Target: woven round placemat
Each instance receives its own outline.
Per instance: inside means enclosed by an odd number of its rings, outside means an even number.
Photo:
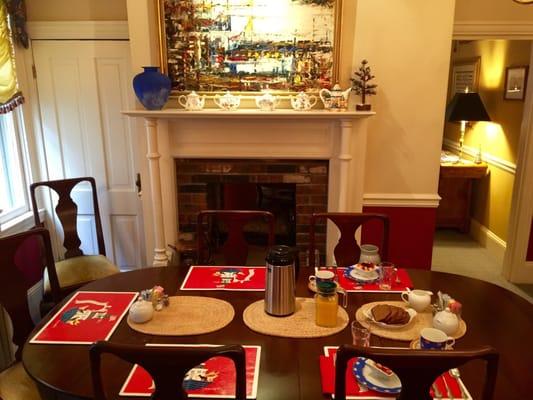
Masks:
[[[232,305],[225,301],[214,298],[194,296],[174,296],[169,298],[170,304],[160,311],[154,311],[153,318],[148,322],[141,324],[134,323],[128,318],[128,324],[132,329],[142,333],[155,335],[170,336],[197,335],[213,332],[223,328],[233,320],[235,313]]]
[[[410,324],[403,328],[395,329],[387,329],[379,326],[369,321],[364,312],[379,304],[386,304],[403,308],[407,308],[407,303],[400,301],[382,301],[380,302],[374,302],[365,304],[358,309],[355,316],[358,322],[365,327],[370,329],[372,334],[385,338],[403,341],[411,341],[420,337],[420,331],[424,328],[429,327],[433,327],[432,323],[433,317],[432,313],[429,309],[425,312],[419,313]],[[463,336],[466,332],[467,327],[465,322],[461,320],[459,328],[457,332],[452,337],[457,339]]]
[[[338,307],[337,322],[337,326],[332,328],[320,327],[315,324],[315,303],[313,299],[309,298],[296,298],[296,310],[294,314],[286,317],[275,317],[267,314],[264,310],[264,300],[258,301],[251,304],[244,310],[243,315],[244,323],[251,329],[256,332],[268,335],[274,336],[294,338],[312,338],[330,336],[343,330],[347,325],[349,321],[349,316],[342,307]]]

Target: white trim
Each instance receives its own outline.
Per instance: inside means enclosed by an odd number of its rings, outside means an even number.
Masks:
[[[517,170],[513,190],[513,198],[509,220],[508,239],[509,246],[505,256],[503,267],[503,273],[504,277],[514,283],[533,283],[533,263],[526,263],[526,257],[530,236],[530,232],[533,215],[533,184],[532,186],[533,176],[533,74],[529,74],[527,91],[524,105],[517,159]],[[530,66],[533,65],[533,53],[531,53]]]
[[[426,193],[364,193],[363,198],[363,206],[399,207],[430,208],[438,208],[441,198],[438,194]]]
[[[496,258],[498,263],[502,265],[507,243],[493,232],[476,220],[472,218],[470,228],[470,235],[480,244],[484,247]]]
[[[8,221],[0,226],[0,237],[4,237],[25,231],[30,229],[35,226],[35,222],[33,216],[33,211],[29,211],[21,215]],[[39,216],[42,221],[45,214],[45,210],[40,208],[39,212]]]
[[[127,21],[31,21],[27,23],[27,28],[30,39],[35,40],[129,40],[128,24]]]
[[[458,40],[463,39],[488,39],[492,38],[505,39],[533,39],[533,22],[525,21],[520,22],[514,21],[482,21],[468,20],[466,21],[455,21],[453,32],[453,39]]]
[[[482,160],[488,164],[510,173],[514,175],[516,172],[516,164],[493,155],[482,151]],[[444,147],[445,147],[458,153],[460,148],[459,147],[459,143],[448,138],[444,138],[443,141]],[[478,153],[478,149],[469,146],[463,145],[463,153],[475,158]]]

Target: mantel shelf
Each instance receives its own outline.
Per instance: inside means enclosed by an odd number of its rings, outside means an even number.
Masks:
[[[121,112],[127,116],[134,117],[149,118],[158,119],[162,118],[167,119],[207,119],[244,119],[311,119],[340,120],[364,118],[375,115],[375,112],[369,111],[342,111],[334,112],[325,110],[297,111],[290,109],[280,109],[272,111],[263,111],[256,109],[239,109],[235,111],[225,111],[217,109],[206,109],[198,111],[189,111],[181,109],[164,109],[155,111],[147,110],[126,110]]]

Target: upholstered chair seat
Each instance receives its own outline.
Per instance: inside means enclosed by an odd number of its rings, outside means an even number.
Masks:
[[[41,400],[41,397],[33,380],[27,374],[21,362],[17,362],[7,369],[0,373],[0,398],[4,400]]]
[[[84,255],[63,260],[55,263],[56,271],[61,289],[72,287],[77,287],[89,282],[119,273],[120,269],[116,265],[112,263],[103,255]],[[49,293],[50,287],[47,271],[44,276],[44,287],[45,293]]]

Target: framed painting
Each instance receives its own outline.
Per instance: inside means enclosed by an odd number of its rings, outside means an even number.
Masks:
[[[528,71],[528,66],[520,66],[516,67],[507,67],[506,72],[504,94],[504,99],[509,100],[524,100],[526,91]]]
[[[342,0],[156,0],[158,5],[161,70],[170,77],[174,91],[184,91],[217,92],[226,90],[248,92],[256,92],[266,89],[282,92],[313,91],[332,87],[338,76],[339,43]]]
[[[480,57],[465,59],[455,61],[452,68],[452,80],[450,97],[459,92],[477,92],[479,84]]]

